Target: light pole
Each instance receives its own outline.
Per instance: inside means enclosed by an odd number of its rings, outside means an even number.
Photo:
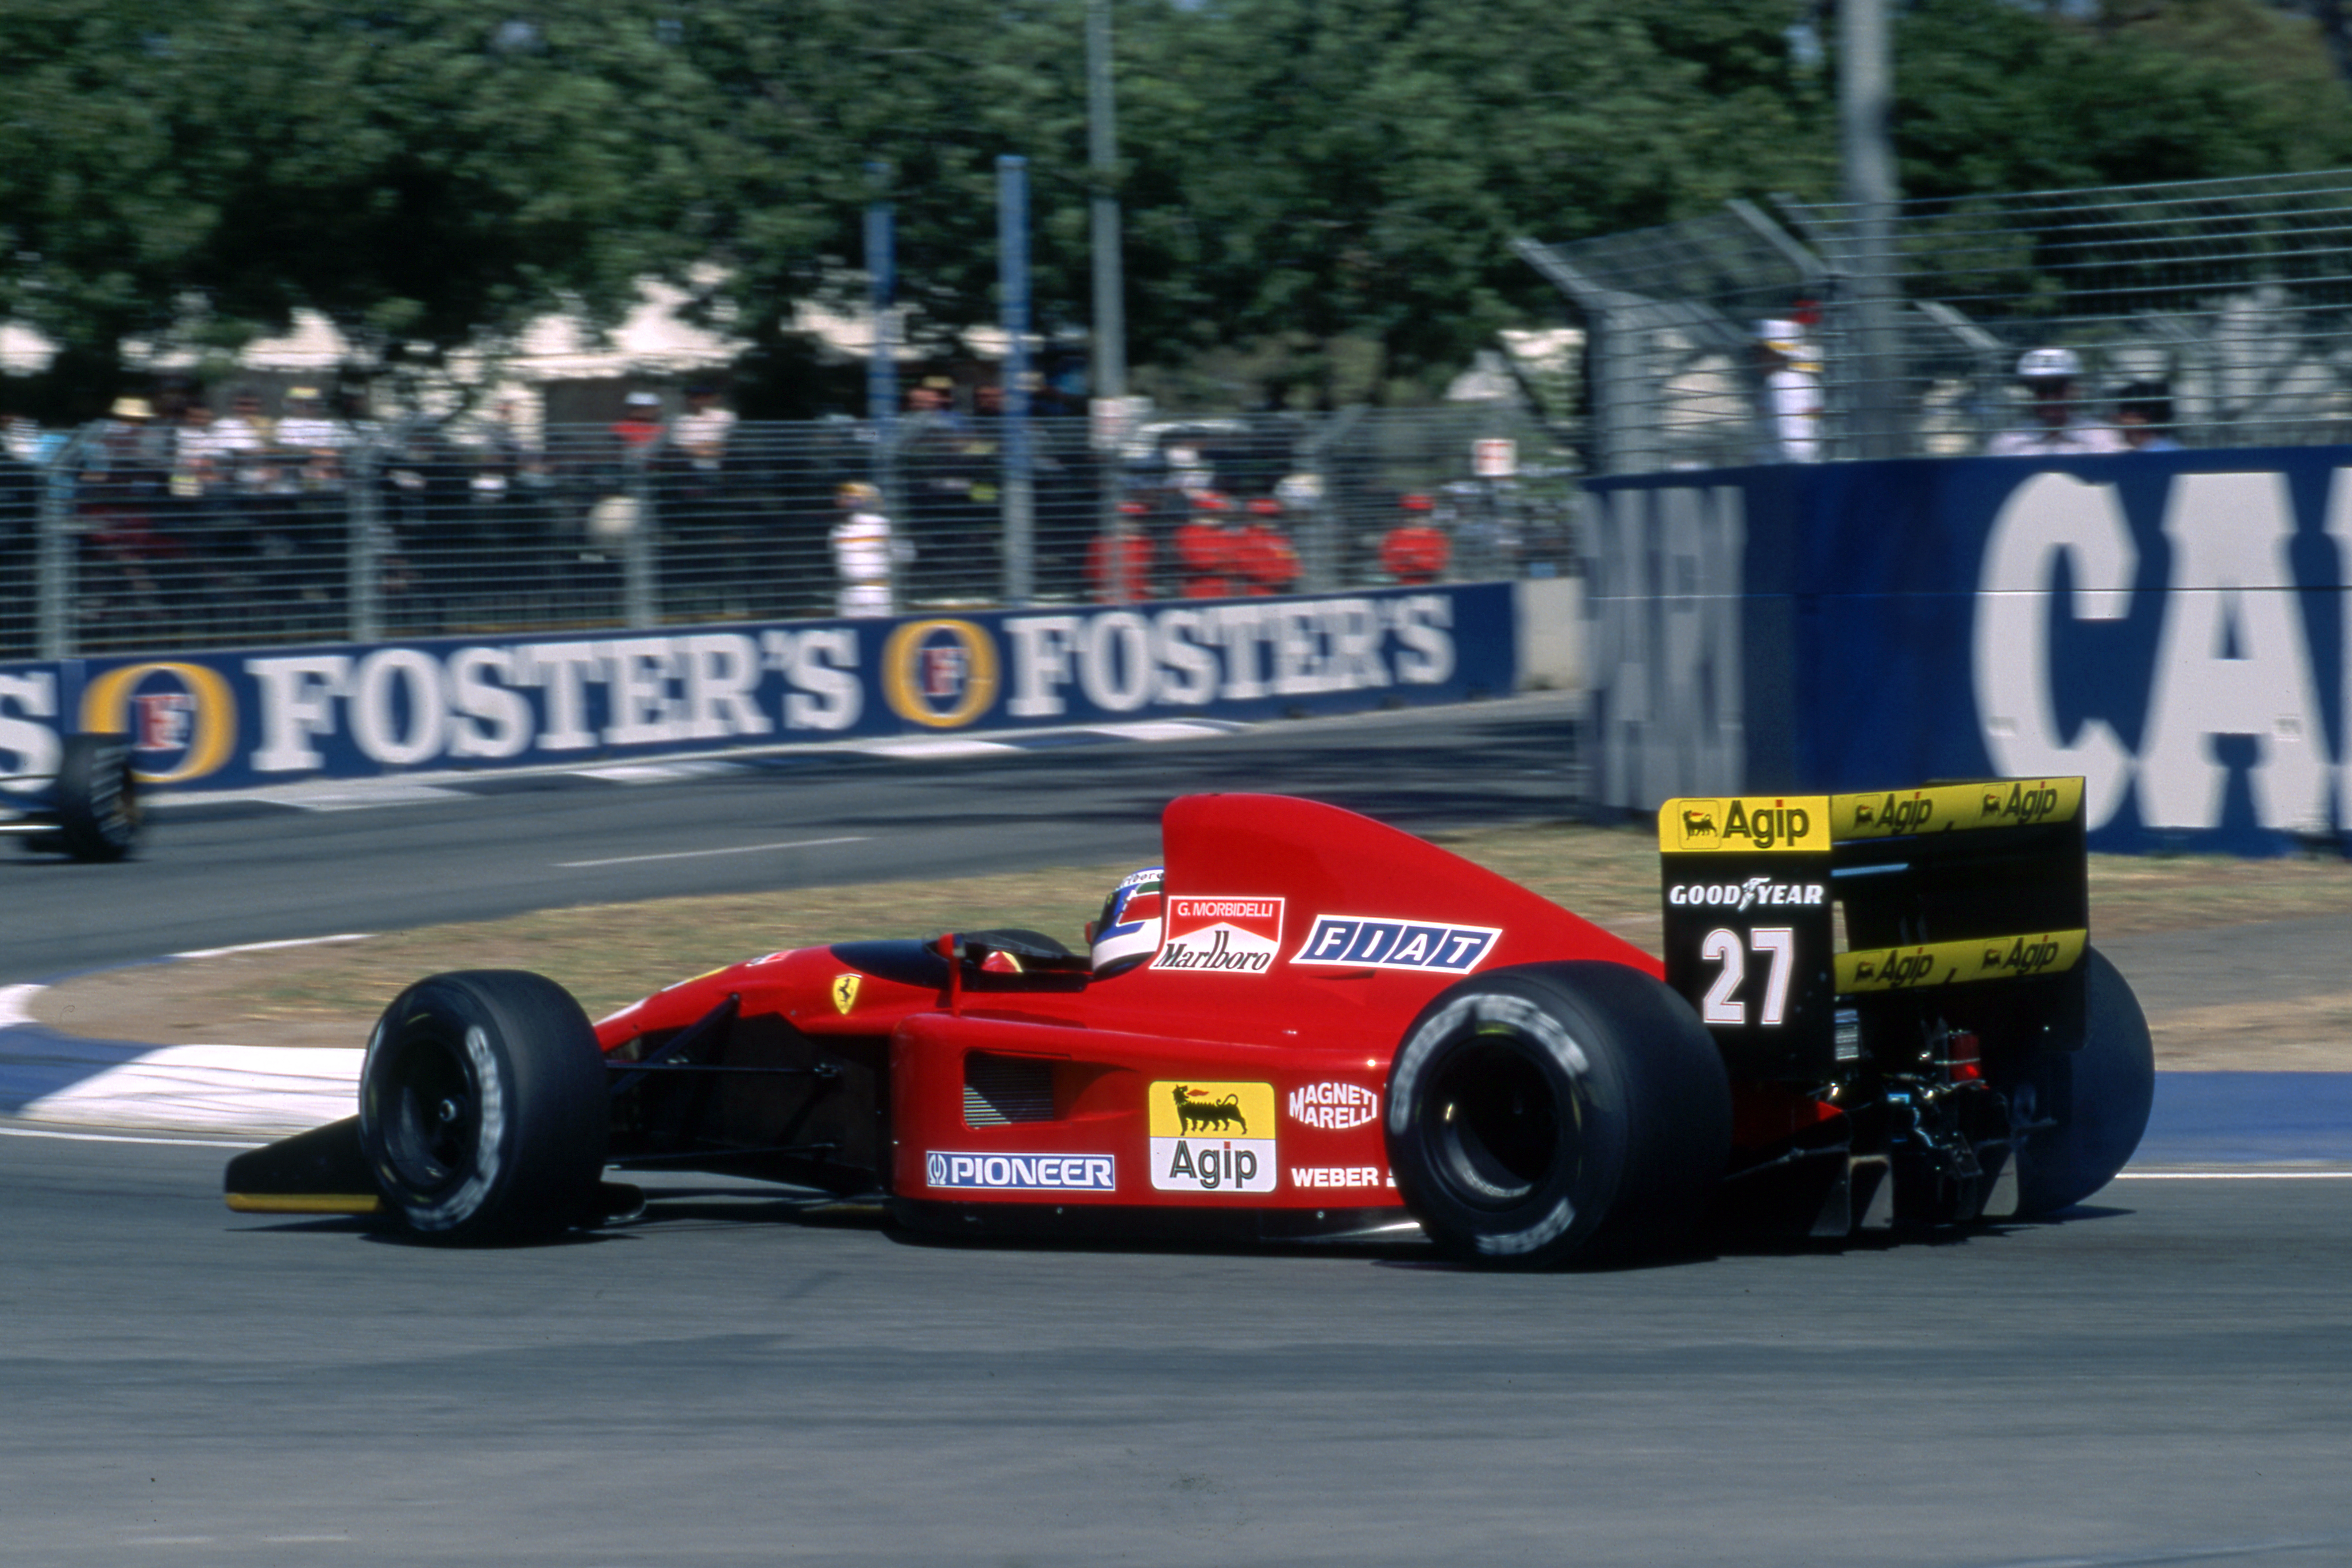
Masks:
[[[1893,107],[1891,49],[1885,0],[1840,0],[1839,93],[1843,195],[1853,213],[1848,264],[1853,293],[1853,337],[1850,346],[1853,455],[1866,459],[1900,456],[1903,447],[1899,420],[1903,367],[1896,328],[1897,271],[1895,246],[1895,215],[1899,194],[1891,132]]]
[[[1121,398],[1127,395],[1119,204],[1115,192],[1118,156],[1113,84],[1110,0],[1087,0],[1087,46],[1093,311],[1090,380],[1094,398]]]

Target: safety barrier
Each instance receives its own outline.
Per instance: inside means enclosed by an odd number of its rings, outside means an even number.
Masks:
[[[2209,451],[2045,460],[1980,458],[1720,470],[1598,482],[1588,576],[1596,797],[1609,805],[1649,809],[1668,797],[1775,791],[1854,792],[1940,777],[2084,775],[2093,847],[2275,853],[2341,839],[2352,826],[2352,447]]]
[[[1318,596],[1151,603],[1127,606],[689,626],[583,634],[454,637],[0,664],[0,773],[39,773],[55,764],[61,733],[76,729],[129,733],[141,774],[158,786],[223,788],[428,770],[581,764],[646,755],[898,735],[936,735],[1202,716],[1241,720],[1461,700],[1510,691],[1520,679],[1519,593],[1537,585],[1484,582]],[[1545,639],[1551,682],[1561,673],[1556,634]],[[1571,601],[1555,592],[1541,597],[1554,616]]]

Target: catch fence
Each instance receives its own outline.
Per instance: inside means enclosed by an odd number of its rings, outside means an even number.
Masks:
[[[444,421],[332,432],[318,445],[238,445],[135,421],[107,421],[75,433],[37,466],[8,460],[0,483],[0,658],[756,619],[1168,597],[1330,591],[1397,583],[1552,574],[1571,569],[1574,459],[1560,435],[1497,402],[1433,408],[1159,420],[1101,449],[1086,420],[1029,421],[1026,466],[1008,458],[1005,423],[915,415],[882,426],[861,421],[735,425],[716,449],[614,426],[551,426],[526,435],[485,422]],[[845,604],[843,569],[872,570],[836,549],[835,529],[856,511],[889,521],[888,585]],[[1386,546],[1406,522],[1433,526],[1444,542],[1408,560]],[[872,485],[879,500],[843,500],[845,485]]]
[[[1590,324],[1594,468],[1602,474],[1840,458],[1967,455],[1996,448],[2000,433],[2033,428],[2019,361],[2031,349],[2066,349],[2078,361],[2074,415],[2103,426],[2144,420],[2146,439],[2198,447],[2324,444],[2352,440],[2352,170],[2262,177],[1903,201],[1880,221],[1853,204],[1741,203],[1686,222],[1555,247],[1519,241],[1517,251],[1568,295]],[[1793,442],[1787,411],[1811,395],[1811,447]]]

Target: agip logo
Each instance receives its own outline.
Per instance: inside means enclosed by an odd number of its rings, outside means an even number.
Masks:
[[[1773,797],[1680,798],[1668,801],[1659,810],[1659,844],[1664,852],[1693,852],[1818,851],[1831,847],[1828,797]]]
[[[1274,1191],[1278,1176],[1275,1089],[1267,1083],[1196,1083],[1168,1081],[1150,1084],[1148,1093],[1151,1184],[1156,1190],[1213,1193]]]
[[[886,645],[883,660],[883,689],[891,707],[901,718],[932,728],[961,728],[985,714],[995,700],[1000,682],[997,649],[988,631],[975,623],[953,618],[909,622],[894,630]]]
[[[228,681],[216,670],[199,664],[159,661],[126,665],[103,672],[86,686],[80,706],[79,728],[86,732],[121,734],[129,739],[135,774],[142,783],[165,785],[202,778],[220,771],[234,756],[237,734],[237,708]]]

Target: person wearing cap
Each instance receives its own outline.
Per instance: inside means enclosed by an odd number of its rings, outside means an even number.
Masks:
[[[1191,495],[1191,516],[1176,530],[1173,544],[1181,577],[1181,594],[1185,598],[1213,599],[1228,597],[1232,590],[1231,574],[1234,571],[1234,537],[1225,525],[1231,503],[1223,493],[1204,489]]]
[[[1451,559],[1451,542],[1446,533],[1435,524],[1433,500],[1430,495],[1415,493],[1399,499],[1403,519],[1383,537],[1380,553],[1381,568],[1400,585],[1417,586],[1433,584],[1444,574]]]
[[[2082,374],[2081,358],[2073,351],[2061,346],[2032,349],[2020,359],[2016,374],[2027,392],[2031,404],[2025,424],[1996,435],[1987,446],[1988,456],[2065,456],[2116,453],[2127,448],[2114,430],[2084,416],[2076,406],[2076,389]]]
[[[1231,538],[1231,562],[1243,594],[1248,596],[1274,596],[1291,591],[1301,573],[1297,554],[1280,527],[1283,512],[1281,503],[1269,495],[1250,499],[1243,525]]]
[[[890,521],[883,511],[881,492],[875,485],[860,481],[839,485],[835,500],[842,517],[829,535],[838,580],[836,611],[842,617],[863,618],[887,616],[894,614],[893,568],[912,556],[911,548],[897,542]]]
[[[1767,435],[1761,445],[1766,461],[1813,462],[1820,460],[1823,409],[1820,357],[1795,320],[1769,319],[1755,322],[1753,332],[1763,384],[1762,410]]]
[[[1085,572],[1095,599],[1099,603],[1126,604],[1150,599],[1154,548],[1143,531],[1149,508],[1142,500],[1120,500],[1111,530],[1097,536],[1089,546]]]
[[[75,503],[85,530],[83,547],[101,570],[90,571],[84,580],[93,597],[110,606],[151,616],[163,607],[157,564],[182,552],[158,523],[154,511],[164,498],[173,433],[156,422],[151,403],[143,397],[125,396],[115,399],[75,487]]]
[[[625,455],[643,455],[663,434],[660,396],[651,391],[636,390],[625,395],[622,417],[610,426],[610,433],[620,444]]]

